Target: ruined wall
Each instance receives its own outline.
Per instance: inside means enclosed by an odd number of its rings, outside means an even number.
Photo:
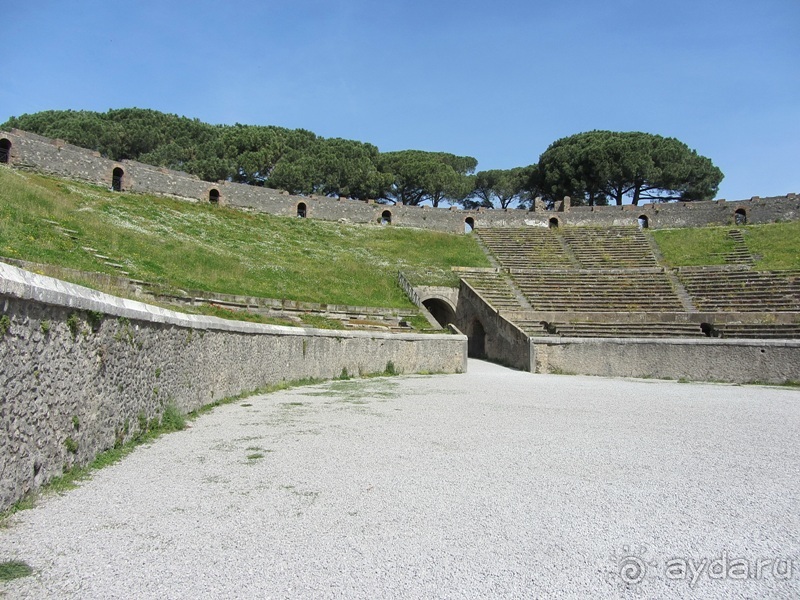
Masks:
[[[88,464],[96,454],[136,435],[140,419],[157,418],[170,403],[185,413],[222,398],[257,389],[272,383],[310,378],[331,379],[344,371],[352,375],[384,372],[390,363],[398,373],[466,371],[466,338],[461,335],[425,335],[335,331],[282,327],[183,314],[112,296],[42,276],[0,262],[0,474],[0,511],[6,508],[28,491],[37,488],[71,466]]]
[[[0,139],[5,138],[11,142],[10,165],[111,187],[113,169],[123,169],[122,189],[128,191],[169,195],[193,201],[208,202],[212,190],[218,191],[220,204],[284,216],[296,216],[298,204],[304,203],[307,217],[324,220],[379,225],[384,212],[389,211],[392,226],[407,226],[456,233],[465,233],[465,221],[470,218],[477,228],[492,227],[548,226],[550,219],[557,219],[560,225],[636,225],[640,216],[647,216],[649,228],[660,228],[734,224],[736,210],[743,210],[748,223],[764,223],[800,219],[800,198],[795,193],[780,197],[758,198],[734,202],[718,201],[596,207],[571,207],[568,200],[559,203],[557,211],[544,211],[542,202],[535,202],[534,210],[506,209],[489,209],[467,210],[381,204],[344,199],[293,196],[277,190],[228,182],[205,182],[192,175],[130,161],[115,162],[102,157],[97,153],[55,140],[17,130],[0,133]]]

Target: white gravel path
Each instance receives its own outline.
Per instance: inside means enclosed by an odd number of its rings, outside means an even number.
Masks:
[[[527,374],[472,360],[465,375],[386,378],[327,383],[248,399],[213,410],[185,431],[164,436],[62,496],[47,497],[36,509],[20,512],[0,534],[0,560],[23,559],[36,570],[33,576],[0,584],[0,596],[11,598],[489,598],[800,598],[800,392],[790,389]],[[669,560],[690,570],[666,572]]]

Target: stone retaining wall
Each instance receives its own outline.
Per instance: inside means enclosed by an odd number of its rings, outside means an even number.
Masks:
[[[466,371],[466,338],[461,335],[424,335],[334,331],[272,326],[183,314],[97,292],[0,263],[0,466],[0,511],[73,465],[86,465],[100,452],[136,435],[140,420],[158,418],[169,403],[185,413],[222,398],[257,389],[272,383],[310,378],[331,379],[345,372],[354,375],[384,372],[388,367],[403,373],[433,372],[456,373]]]
[[[531,338],[530,343],[535,372],[592,375],[618,377],[635,377],[742,383],[767,383],[778,384],[800,381],[800,341],[743,340],[725,339],[704,340],[684,339],[548,338]]]
[[[533,371],[533,364],[528,335],[490,306],[471,285],[462,279],[459,290],[459,301],[455,318],[457,328],[469,337],[469,355],[478,358],[482,358],[520,370]]]

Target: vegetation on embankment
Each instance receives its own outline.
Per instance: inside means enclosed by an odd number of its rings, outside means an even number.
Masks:
[[[110,192],[100,187],[4,168],[0,169],[0,256],[116,275],[120,270],[105,263],[117,263],[134,278],[178,289],[189,289],[311,302],[402,308],[413,306],[397,284],[397,270],[438,273],[447,272],[451,266],[490,266],[473,237],[405,228],[359,226],[275,216],[148,195]]]
[[[726,265],[724,254],[732,251],[736,248],[734,241],[727,233],[733,229],[741,231],[748,250],[756,260],[752,268],[763,270],[800,269],[800,221],[779,223],[739,226],[711,227],[653,230],[652,234],[668,266],[675,267],[681,266]]]

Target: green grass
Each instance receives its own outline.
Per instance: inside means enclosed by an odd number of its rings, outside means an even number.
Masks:
[[[0,255],[69,268],[118,275],[114,269],[82,248],[87,246],[123,265],[129,276],[176,289],[190,289],[312,302],[399,308],[413,307],[397,284],[397,270],[438,273],[448,272],[451,266],[489,266],[474,237],[406,228],[362,226],[274,216],[147,195],[109,192],[103,188],[5,168],[0,168]],[[60,227],[78,232],[74,241],[46,221],[56,221]]]
[[[311,314],[302,314],[300,316],[304,325],[316,328],[331,329],[343,330],[345,327],[341,321],[319,315]]]
[[[654,230],[651,232],[668,266],[674,267],[683,266],[719,265],[726,264],[722,254],[734,250],[734,243],[727,233],[734,228],[742,231],[748,250],[757,259],[753,268],[767,270],[800,269],[800,221],[757,225]]]
[[[450,287],[458,287],[460,276],[457,272],[453,272],[449,268],[443,269],[431,267],[424,270],[417,270],[413,268],[404,268],[403,273],[411,284],[415,286],[422,285]],[[482,267],[489,266],[487,263],[480,265],[467,265],[470,266],[480,266]]]
[[[753,225],[743,228],[745,241],[751,253],[757,258],[756,267],[762,269],[800,269],[800,222],[777,223],[768,225]]]
[[[8,581],[19,578],[29,576],[33,573],[31,567],[24,562],[20,561],[7,561],[3,562],[0,562],[0,581]]]
[[[706,228],[697,228],[654,230],[652,234],[668,266],[674,267],[683,266],[722,265],[726,264],[722,254],[734,250],[734,240],[728,237],[729,227],[708,227]]]

